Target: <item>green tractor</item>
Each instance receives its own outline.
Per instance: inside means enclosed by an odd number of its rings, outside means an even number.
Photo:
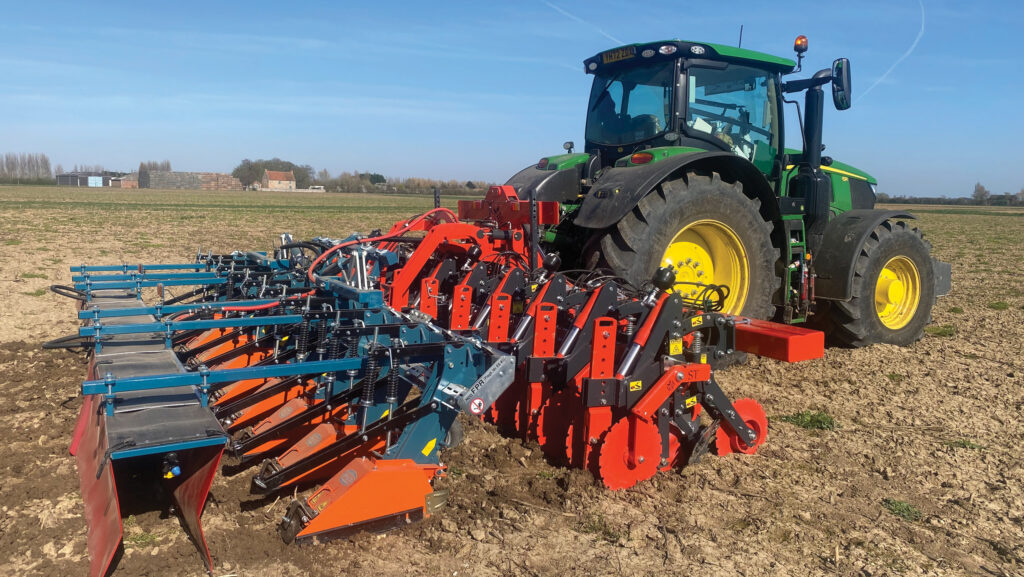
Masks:
[[[876,180],[864,172],[822,155],[823,86],[830,83],[836,109],[845,110],[851,105],[850,64],[844,57],[806,79],[782,80],[798,71],[808,42],[802,35],[796,42],[797,61],[735,47],[677,40],[622,46],[584,60],[585,72],[594,76],[588,106],[584,153],[575,153],[571,142],[565,143],[566,154],[543,158],[507,181],[521,197],[561,202],[562,224],[543,232],[543,246],[559,253],[566,267],[607,268],[636,287],[648,281],[659,267],[672,266],[676,276],[675,290],[694,299],[711,285],[718,288],[716,305],[727,313],[823,327],[837,345],[862,346],[877,342],[906,345],[920,339],[936,297],[949,292],[950,265],[931,259],[929,246],[908,222],[915,217],[903,211],[874,209]],[[803,152],[784,148],[783,105],[787,94],[805,92],[802,128]]]

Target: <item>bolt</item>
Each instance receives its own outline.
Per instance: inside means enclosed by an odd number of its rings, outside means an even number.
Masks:
[[[677,381],[681,381],[683,379],[683,375],[681,371],[677,371],[676,374],[676,379]]]
[[[683,413],[684,412],[680,409],[675,409],[674,414],[674,416],[681,416]]]
[[[604,338],[608,338],[610,335],[611,334],[607,331],[603,331],[602,333],[602,337]]]
[[[752,431],[748,431],[747,438],[752,441],[755,440],[756,436],[754,432]]]
[[[638,463],[642,463],[641,464],[645,462],[645,458],[642,456],[641,455],[638,459]]]
[[[546,322],[550,321],[550,317],[549,315],[545,315],[543,318],[544,321]]]
[[[448,364],[448,368],[453,369],[455,365],[453,362],[449,362]]]
[[[663,467],[668,465],[668,460],[666,459],[661,459],[660,462],[660,466],[662,466]]]
[[[660,414],[663,416],[668,416],[668,410],[667,408],[663,408],[660,410]]]

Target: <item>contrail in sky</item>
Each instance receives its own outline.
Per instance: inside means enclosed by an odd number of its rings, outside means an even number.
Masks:
[[[858,102],[873,89],[887,78],[894,69],[913,52],[925,33],[925,8],[922,0],[919,0],[921,15],[921,22],[919,31],[912,44],[905,53],[896,60],[883,75],[876,80],[871,86],[856,98],[855,102]]]
[[[579,23],[594,29],[596,31],[605,37],[619,44],[624,44],[626,43],[609,34],[599,27],[589,22],[584,20],[573,14],[550,2],[544,2],[547,6],[561,14]]]

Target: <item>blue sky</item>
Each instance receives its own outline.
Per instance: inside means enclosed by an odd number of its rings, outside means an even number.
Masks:
[[[840,56],[851,58],[855,104],[848,112],[826,108],[825,153],[873,173],[888,194],[964,196],[979,180],[995,193],[1024,188],[1024,3],[1012,0],[959,2],[924,0],[772,2],[749,1],[675,2],[540,1],[516,2],[194,2],[6,2],[0,27],[0,64],[3,76],[0,152],[43,152],[68,169],[76,162],[129,171],[142,160],[170,160],[176,170],[229,171],[243,158],[278,157],[332,171],[373,171],[389,175],[502,181],[539,157],[559,152],[563,140],[581,142],[590,77],[582,73],[582,60],[617,44],[677,38],[733,44],[744,24],[744,47],[790,57],[794,36],[807,34],[811,46],[803,68],[810,74]],[[800,143],[791,114],[787,144]]]

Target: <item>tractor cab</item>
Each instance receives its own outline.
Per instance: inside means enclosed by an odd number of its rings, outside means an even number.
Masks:
[[[669,41],[625,46],[601,53],[584,62],[586,72],[594,75],[587,113],[585,152],[599,157],[600,167],[612,166],[622,158],[652,147],[672,146],[733,153],[750,161],[765,175],[777,174],[775,161],[782,146],[781,75],[794,69],[793,61],[738,48],[681,41]]]

